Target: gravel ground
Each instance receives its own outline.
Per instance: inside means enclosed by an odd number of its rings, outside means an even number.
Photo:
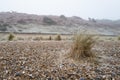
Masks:
[[[99,42],[94,46],[93,51],[97,54],[99,55],[97,64],[90,63],[86,62],[76,62],[66,57],[66,54],[69,53],[70,49],[71,42],[69,41],[41,41],[21,42],[15,41],[13,42],[0,42],[0,80],[120,80],[120,42],[111,42],[113,41],[105,42]]]

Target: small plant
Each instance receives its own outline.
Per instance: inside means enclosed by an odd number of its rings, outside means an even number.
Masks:
[[[74,40],[72,45],[70,53],[70,57],[76,60],[84,60],[91,59],[95,57],[95,53],[94,55],[91,50],[94,44],[95,44],[95,39],[94,41],[93,36],[85,34],[76,34],[73,39]]]
[[[61,40],[61,36],[59,35],[57,35],[55,39],[56,40],[60,41]]]
[[[16,38],[19,40],[24,40],[24,38],[20,37]]]
[[[32,37],[28,37],[27,40],[32,40]]]
[[[8,37],[8,40],[11,41],[13,40],[15,36],[14,35],[13,33],[10,33]]]
[[[49,36],[48,40],[52,40],[52,38],[53,37]]]
[[[43,38],[41,37],[36,37],[32,40],[37,41],[43,40]]]
[[[5,41],[7,39],[4,38],[2,39],[1,40],[1,41]]]
[[[119,35],[118,40],[120,40],[120,36]]]

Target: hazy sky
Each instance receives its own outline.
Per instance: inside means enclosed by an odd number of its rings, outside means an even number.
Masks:
[[[66,16],[77,16],[81,17],[85,19],[89,18],[88,17],[101,19],[105,18],[108,19],[112,19],[117,20],[115,19],[120,19],[120,0],[0,0],[0,12],[13,11],[21,12],[26,13],[38,14],[43,15],[59,15],[64,14]]]

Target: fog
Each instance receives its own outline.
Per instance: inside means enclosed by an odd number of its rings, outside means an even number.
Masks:
[[[97,19],[110,19],[115,20],[120,19],[120,11],[119,9],[120,7],[119,3],[120,5],[120,0],[1,0],[0,5],[0,12],[13,11],[25,13],[35,14],[44,15],[60,15],[62,14],[66,16],[78,16],[83,18],[86,19],[89,17]]]

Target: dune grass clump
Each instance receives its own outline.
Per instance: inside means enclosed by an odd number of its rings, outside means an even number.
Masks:
[[[33,38],[34,41],[38,41],[43,40],[43,37],[37,37]]]
[[[59,41],[62,40],[62,39],[60,35],[57,35],[55,38],[55,40]]]
[[[8,37],[8,40],[11,41],[15,38],[14,34],[12,33],[10,33]]]
[[[23,40],[25,39],[21,37],[17,37],[18,40]]]
[[[53,37],[49,36],[48,40],[52,40],[52,38]]]
[[[120,36],[119,35],[118,40],[120,40]]]
[[[75,60],[80,60],[78,61],[83,60],[92,60],[95,56],[95,55],[92,51],[92,49],[95,43],[95,39],[94,41],[93,36],[86,34],[75,34],[73,39],[73,43],[71,47],[70,56],[72,58]]]

